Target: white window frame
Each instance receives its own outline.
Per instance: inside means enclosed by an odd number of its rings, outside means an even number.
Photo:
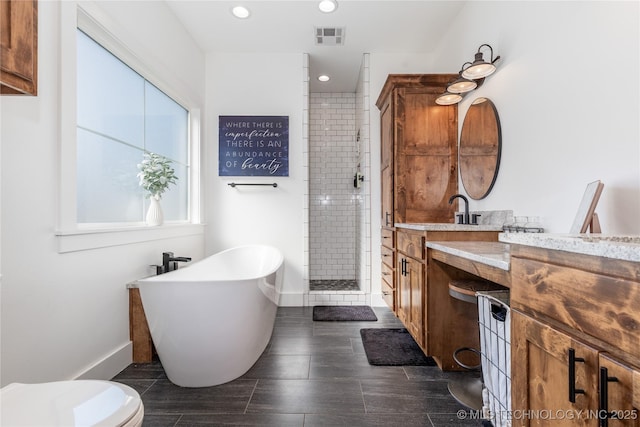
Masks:
[[[154,58],[146,57],[142,48],[136,53],[120,40],[126,37],[126,32],[94,3],[65,1],[60,3],[60,120],[59,203],[57,229],[58,252],[63,253],[170,238],[204,234],[204,226],[201,221],[200,142],[201,107],[183,89],[181,83],[165,75],[162,79],[146,64],[154,64]],[[189,120],[189,213],[187,221],[168,222],[160,226],[148,227],[144,223],[90,224],[78,224],[77,219],[77,78],[77,32],[79,28],[138,73],[188,110]]]

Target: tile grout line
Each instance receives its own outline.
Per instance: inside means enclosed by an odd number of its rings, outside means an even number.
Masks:
[[[243,414],[247,414],[248,408],[252,399],[253,396],[257,388],[257,386],[260,380],[258,379],[256,379],[256,381],[249,397],[247,403],[243,412]]]

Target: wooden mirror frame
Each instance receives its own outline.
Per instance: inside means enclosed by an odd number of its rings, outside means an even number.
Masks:
[[[466,192],[472,199],[479,200],[484,198],[490,193],[497,178],[501,155],[501,128],[498,113],[493,102],[487,98],[479,98],[474,101],[466,113],[461,132],[459,147],[459,167],[461,179]]]

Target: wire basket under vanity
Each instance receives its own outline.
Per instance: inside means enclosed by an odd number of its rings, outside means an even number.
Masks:
[[[477,291],[480,335],[482,369],[484,386],[483,391],[483,408],[484,418],[489,419],[495,427],[511,427],[511,359],[510,320],[509,291]]]

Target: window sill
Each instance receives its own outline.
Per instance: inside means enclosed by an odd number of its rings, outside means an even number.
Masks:
[[[120,227],[114,228],[100,228],[69,230],[59,230],[55,232],[59,253],[64,253],[80,251],[145,242],[164,239],[180,237],[200,235],[204,234],[204,224],[167,224],[155,227],[143,226]]]

